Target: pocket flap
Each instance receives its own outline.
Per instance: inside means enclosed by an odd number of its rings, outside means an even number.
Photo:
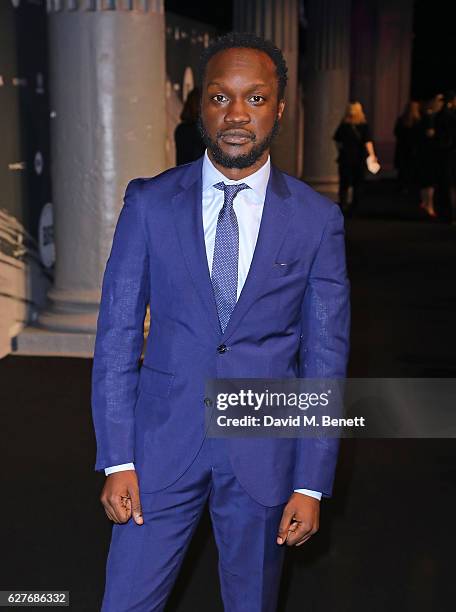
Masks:
[[[274,262],[273,266],[270,272],[270,275],[275,276],[285,276],[293,273],[299,270],[300,258],[296,258],[289,261],[278,261]]]
[[[139,384],[140,389],[148,393],[162,397],[167,397],[169,394],[174,380],[175,374],[152,368],[143,364],[141,368]]]

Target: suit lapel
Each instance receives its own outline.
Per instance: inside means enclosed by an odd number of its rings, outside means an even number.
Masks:
[[[188,270],[197,291],[204,304],[208,314],[208,320],[219,336],[221,331],[206,254],[202,216],[202,158],[189,166],[186,174],[181,182],[181,191],[173,199],[172,203],[175,222],[181,246]]]
[[[271,164],[271,172],[266,194],[264,206],[257,240],[250,268],[245,282],[238,300],[222,337],[222,341],[226,341],[232,334],[241,320],[253,303],[273,265],[280,247],[286,235],[290,221],[292,209],[289,199],[290,193],[280,171]]]

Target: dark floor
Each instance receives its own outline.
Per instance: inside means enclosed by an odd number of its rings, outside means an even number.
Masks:
[[[288,550],[282,586],[280,610],[313,612],[448,611],[455,606],[454,555],[456,540],[453,530],[456,496],[456,440],[400,440],[343,440],[334,497],[322,503],[321,532],[299,549]],[[79,359],[8,357],[0,362],[0,389],[2,453],[2,551],[0,589],[70,589],[73,611],[97,612],[102,594],[105,562],[111,527],[98,500],[104,477],[93,472],[95,448],[89,408],[91,361]],[[408,198],[398,197],[388,182],[369,184],[366,200],[357,217],[347,220],[348,256],[352,290],[352,349],[349,375],[359,377],[456,377],[456,227],[422,219]],[[168,609],[181,612],[221,611],[216,564],[217,556],[206,515],[195,537]]]

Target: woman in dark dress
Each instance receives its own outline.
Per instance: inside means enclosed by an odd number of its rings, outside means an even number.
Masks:
[[[396,138],[396,143],[394,159],[394,165],[397,171],[397,177],[400,190],[406,193],[413,192],[416,183],[417,175],[416,169],[421,117],[420,108],[420,102],[411,100],[413,101],[408,102],[402,114],[397,120],[394,129],[394,134]]]
[[[434,197],[439,175],[439,149],[438,142],[436,138],[436,117],[443,107],[444,102],[444,98],[442,94],[438,94],[425,103],[422,118],[419,124],[417,160],[417,174],[420,191],[420,207],[429,217],[437,217],[434,206]]]
[[[447,107],[450,120],[448,124],[449,140],[449,144],[447,162],[447,173],[449,189],[451,211],[450,214],[452,223],[456,226],[456,92],[452,92],[448,96]]]
[[[442,110],[437,113],[435,120],[435,137],[439,151],[439,174],[437,188],[437,200],[438,206],[437,211],[443,219],[456,223],[456,91],[448,91],[445,97],[446,102]]]
[[[360,194],[366,170],[366,158],[370,155],[373,161],[377,161],[369,128],[360,102],[352,102],[347,106],[345,115],[333,136],[338,148],[338,155],[337,159],[339,172],[339,203],[343,211],[353,211],[359,206]]]
[[[182,112],[180,116],[182,122],[176,127],[174,135],[176,150],[176,166],[194,161],[203,155],[205,150],[205,146],[197,126],[197,121],[199,112],[200,100],[199,90],[195,88],[188,93]]]

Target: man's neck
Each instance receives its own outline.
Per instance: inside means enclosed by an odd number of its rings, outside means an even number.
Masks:
[[[210,160],[215,167],[227,178],[231,180],[241,180],[255,173],[267,162],[269,154],[269,149],[264,152],[252,165],[246,168],[238,169],[240,168],[228,168],[216,162],[213,157],[211,151],[210,153],[209,148],[207,152]]]

